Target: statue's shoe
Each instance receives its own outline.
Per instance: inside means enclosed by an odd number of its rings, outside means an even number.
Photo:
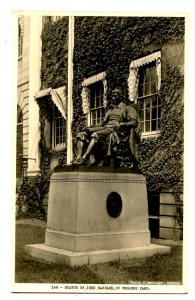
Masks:
[[[82,158],[81,159],[75,160],[73,163],[73,165],[81,165],[85,164],[86,160],[87,159]]]

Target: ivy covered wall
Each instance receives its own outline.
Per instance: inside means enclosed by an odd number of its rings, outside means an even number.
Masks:
[[[41,75],[42,89],[50,87],[53,88],[57,88],[61,86],[67,85],[68,67],[67,61],[68,59],[68,17],[64,17],[54,22],[50,21],[46,22],[43,28],[41,39],[42,39],[42,47],[41,70]]]
[[[140,159],[142,172],[146,175],[149,189],[154,190],[158,190],[171,187],[177,191],[181,191],[183,176],[183,89],[184,82],[183,69],[184,48],[183,47],[185,26],[183,18],[145,17],[75,17],[75,24],[74,72],[73,98],[74,100],[74,114],[72,127],[74,138],[80,129],[86,125],[86,120],[83,114],[81,98],[82,82],[85,78],[102,71],[106,71],[108,86],[108,101],[111,103],[110,94],[114,87],[119,85],[123,87],[127,97],[128,90],[127,81],[129,74],[129,66],[131,61],[160,50],[162,55],[162,78],[160,95],[162,103],[162,114],[161,133],[160,137],[156,138],[143,139],[140,148]]]

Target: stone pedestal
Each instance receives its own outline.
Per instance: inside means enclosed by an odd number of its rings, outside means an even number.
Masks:
[[[152,246],[150,243],[150,233],[148,227],[148,210],[146,184],[145,178],[142,174],[128,173],[88,172],[73,171],[75,172],[57,172],[52,175],[50,185],[48,209],[48,219],[44,245],[29,245],[25,247],[29,254],[39,258],[51,261],[64,263],[70,265],[77,265],[111,261],[121,259],[149,256],[162,252],[162,253],[169,252],[170,248],[157,245]]]

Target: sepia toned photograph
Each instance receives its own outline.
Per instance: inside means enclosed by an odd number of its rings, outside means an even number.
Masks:
[[[106,14],[35,13],[14,12],[13,19],[15,29],[15,48],[16,79],[15,112],[17,116],[16,152],[15,221],[15,254],[13,291],[68,293],[172,293],[186,292],[184,265],[185,228],[183,224],[184,174],[184,110],[185,92],[184,88],[187,14],[158,15]]]

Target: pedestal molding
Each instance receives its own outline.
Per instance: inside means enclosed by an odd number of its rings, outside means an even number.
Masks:
[[[122,179],[124,178],[118,179],[106,179],[92,178],[94,179],[88,178],[81,178],[77,177],[79,178],[74,178],[66,179],[62,178],[56,179],[52,179],[49,181],[53,183],[66,182],[78,182],[85,183],[83,182],[104,183],[129,183],[146,184],[146,180],[138,180]]]
[[[67,236],[76,237],[84,237],[97,236],[114,235],[130,234],[134,234],[137,232],[135,231],[130,231],[112,232],[97,232],[89,233],[73,233],[61,231],[58,230],[46,229],[46,232],[51,233],[59,234]],[[139,233],[149,233],[149,230],[145,230],[141,231],[139,229]]]

